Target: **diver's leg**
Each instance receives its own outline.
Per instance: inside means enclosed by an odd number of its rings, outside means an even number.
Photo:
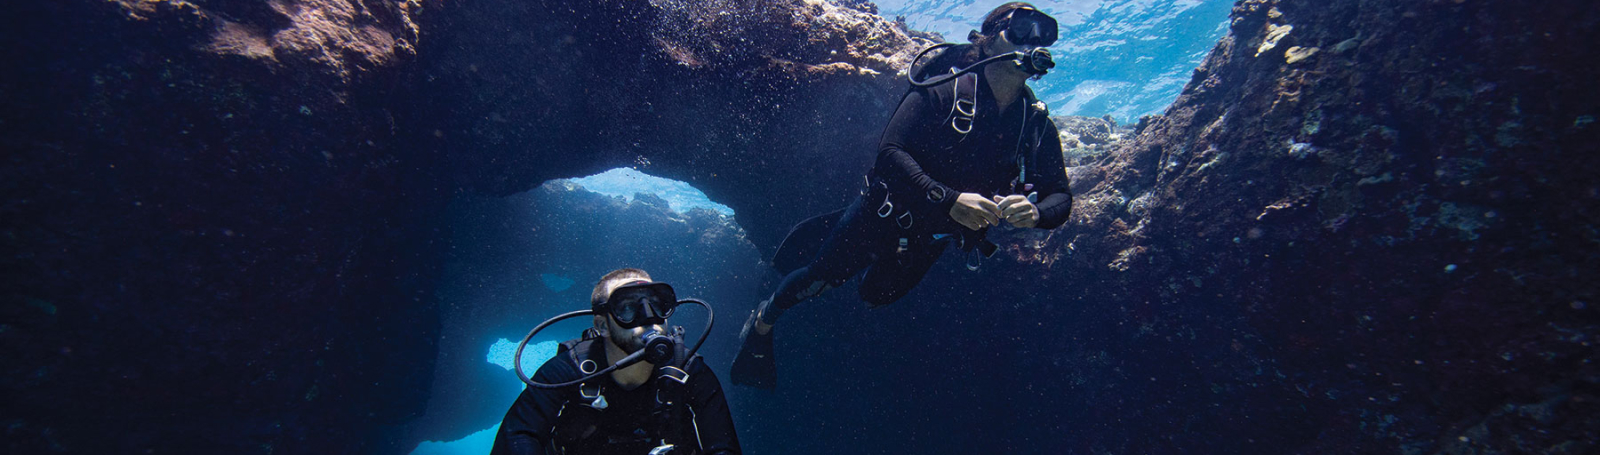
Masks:
[[[798,269],[785,276],[771,296],[758,307],[758,316],[755,330],[764,335],[784,312],[801,302],[817,296],[842,284],[872,263],[884,247],[886,230],[883,221],[871,213],[861,211],[862,200],[858,197],[837,223],[810,265]]]
[[[947,243],[940,242],[908,251],[897,257],[893,254],[887,255],[870,266],[859,288],[859,296],[870,305],[874,307],[890,304],[902,298],[923,279],[932,266],[948,247]]]
[[[882,227],[872,225],[881,220],[873,214],[860,212],[862,201],[858,198],[839,220],[811,264],[797,269],[786,276],[772,295],[754,310],[741,332],[741,350],[731,366],[730,377],[735,384],[771,389],[776,387],[776,366],[773,358],[772,325],[782,313],[800,302],[818,295],[846,281],[873,261],[873,248],[880,248]]]

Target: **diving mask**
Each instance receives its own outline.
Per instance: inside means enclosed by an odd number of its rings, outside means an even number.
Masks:
[[[606,302],[595,308],[596,312],[608,313],[621,327],[629,329],[646,325],[664,323],[666,319],[671,316],[679,303],[673,288],[665,283],[642,281],[637,281],[615,288]]]
[[[1054,44],[1058,37],[1058,24],[1055,19],[1036,9],[1023,7],[1013,10],[1007,19],[1001,33],[1006,40],[1018,46],[1029,46],[1046,47]]]

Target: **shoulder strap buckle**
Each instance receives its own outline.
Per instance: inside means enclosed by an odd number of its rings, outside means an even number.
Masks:
[[[975,73],[968,73],[957,78],[954,82],[954,99],[951,116],[951,125],[954,130],[963,136],[971,132],[976,114],[977,106],[977,90],[978,78]]]

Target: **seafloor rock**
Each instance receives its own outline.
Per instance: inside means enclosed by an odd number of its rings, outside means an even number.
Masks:
[[[439,214],[454,195],[469,192],[509,195],[545,181],[627,165],[693,182],[755,221],[767,246],[793,219],[843,203],[872,154],[871,145],[899,90],[894,73],[921,43],[899,25],[854,7],[811,1],[753,2],[471,2],[79,0],[12,4],[0,33],[0,140],[8,159],[0,170],[3,294],[7,450],[14,453],[188,451],[348,453],[394,449],[373,447],[381,427],[412,419],[426,403],[439,325],[433,293],[444,233]]]
[[[396,450],[372,445],[380,427],[412,419],[426,401],[439,327],[433,285],[444,253],[439,213],[457,193],[511,194],[547,180],[624,165],[693,183],[735,210],[753,242],[768,250],[791,222],[845,203],[873,154],[872,146],[901,88],[895,72],[926,41],[866,9],[816,1],[468,2],[78,0],[12,4],[0,51],[0,144],[9,154],[0,174],[4,321],[1,327],[8,452],[350,452]],[[941,451],[1123,453],[1593,452],[1596,438],[1596,219],[1596,47],[1600,12],[1584,1],[1244,1],[1236,6],[1229,32],[1165,116],[1140,122],[1137,136],[1070,169],[1079,196],[1069,228],[998,233],[1009,260],[988,261],[979,275],[941,266],[905,302],[871,313],[828,318],[797,308],[781,353],[787,368],[850,362],[863,377],[817,376],[807,393],[775,396],[765,412],[814,417],[848,407],[854,428],[888,431],[819,440],[807,425],[785,440],[912,453]],[[916,340],[928,357],[868,348],[884,340]],[[911,420],[920,434],[983,435],[982,440],[900,437]],[[984,362],[951,371],[929,358]],[[748,429],[766,437],[788,428]]]
[[[627,2],[473,2],[430,12],[425,19],[419,71],[417,114],[401,119],[402,128],[420,147],[447,152],[454,186],[496,195],[522,191],[550,178],[586,175],[621,166],[692,183],[713,199],[734,209],[757,245],[772,249],[793,222],[846,204],[875,155],[876,141],[904,86],[897,75],[927,40],[908,35],[902,23],[891,22],[866,11],[822,1],[717,1]]]
[[[1089,438],[1084,449],[1095,452],[1506,453],[1581,453],[1593,451],[1600,425],[1596,336],[1600,330],[1592,304],[1600,292],[1596,246],[1600,128],[1592,123],[1600,100],[1596,47],[1600,11],[1583,2],[1418,2],[1246,0],[1236,5],[1230,29],[1165,116],[1141,122],[1138,136],[1080,175],[1094,180],[1092,190],[1079,192],[1071,226],[1047,236],[1022,232],[1007,243],[1015,263],[999,273],[1046,280],[1080,306],[1058,321],[1075,338],[1069,359],[1044,376],[1077,378],[1080,384],[1057,389],[1071,438]]]
[[[6,447],[8,453],[88,452],[353,452],[377,437],[377,425],[402,422],[420,411],[421,401],[437,331],[431,284],[436,274],[435,211],[449,196],[432,190],[429,158],[395,140],[390,88],[408,59],[415,32],[405,3],[329,1],[240,2],[125,0],[26,2],[8,6],[6,27],[0,27],[0,146],[7,152],[0,180],[6,200],[0,208],[3,338]]]
[[[1060,139],[1064,152],[1064,162],[1067,167],[1077,167],[1096,162],[1116,147],[1117,142],[1132,136],[1133,129],[1119,126],[1109,115],[1101,118],[1074,116],[1056,116],[1051,118],[1058,125]]]

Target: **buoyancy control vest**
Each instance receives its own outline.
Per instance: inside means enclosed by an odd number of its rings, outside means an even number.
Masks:
[[[924,192],[917,189],[902,186],[878,177],[875,170],[868,174],[864,196],[878,217],[892,219],[901,229],[912,231],[917,219],[944,215],[928,209],[939,205],[945,198],[957,196],[947,191],[929,191],[920,198],[911,196]],[[1029,196],[1030,201],[1037,202],[1037,196],[1028,177],[1028,170],[1036,165],[1040,148],[1049,129],[1044,123],[1049,121],[1048,108],[1028,90],[1023,90],[1019,101],[1023,103],[1023,114],[1016,146],[1017,174],[1008,187],[991,189],[997,194],[1018,194]],[[942,90],[948,85],[952,94],[950,109],[936,133],[942,135],[939,141],[952,148],[965,141],[977,124],[981,80],[975,70],[929,88],[908,84],[906,96],[917,90]],[[927,63],[910,69],[907,76],[913,80],[927,80],[936,77],[955,73],[980,62],[970,43],[948,47],[929,59]],[[979,255],[991,257],[998,248],[986,239],[986,228],[976,232],[960,228],[953,232],[908,232],[908,239],[951,241],[960,249],[973,253],[968,259],[968,268],[976,269]]]
[[[551,443],[552,454],[634,454],[669,453],[676,455],[699,453],[701,446],[692,421],[694,412],[689,407],[688,366],[693,359],[689,358],[687,345],[682,340],[684,331],[682,327],[673,327],[671,336],[677,339],[675,356],[668,364],[657,365],[650,380],[633,391],[612,391],[615,384],[608,375],[581,384],[572,390],[556,416]],[[556,357],[566,357],[583,374],[591,374],[603,367],[604,345],[595,329],[588,329],[581,338],[560,343]],[[642,396],[652,401],[644,406],[637,403],[611,403],[606,397],[611,391],[613,395],[624,395],[638,399]],[[671,451],[661,451],[665,447],[671,447]]]

